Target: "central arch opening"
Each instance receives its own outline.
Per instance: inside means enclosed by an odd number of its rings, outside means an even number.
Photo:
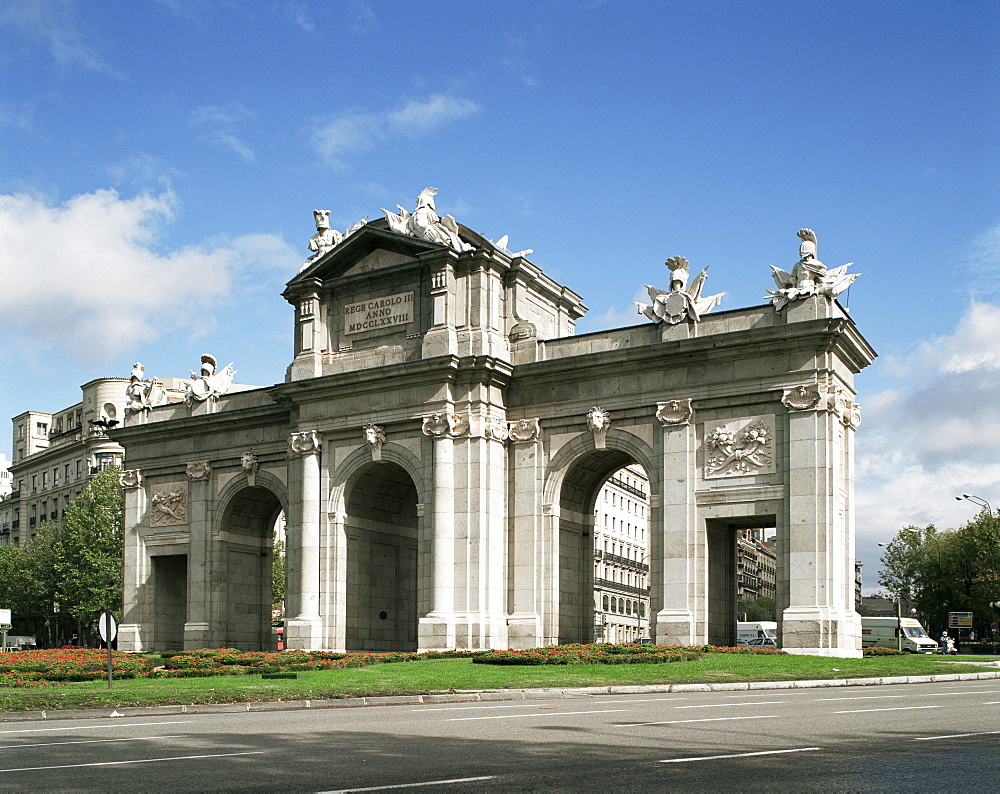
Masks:
[[[569,470],[560,490],[559,555],[559,643],[616,642],[637,641],[649,637],[649,480],[643,468],[627,453],[614,450],[596,450],[578,460]]]
[[[417,490],[410,476],[398,464],[382,461],[366,466],[354,479],[346,499],[346,538],[347,558],[345,644],[347,650],[396,651],[413,651],[417,649],[418,580],[417,557],[418,531]]]
[[[220,548],[225,572],[223,621],[224,625],[225,646],[246,650],[272,650],[274,642],[272,635],[272,611],[274,603],[272,580],[275,527],[282,513],[282,506],[277,496],[266,488],[248,487],[239,492],[226,507],[221,524],[223,541]]]

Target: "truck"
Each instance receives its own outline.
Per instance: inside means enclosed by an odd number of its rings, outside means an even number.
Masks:
[[[902,650],[909,653],[923,653],[932,654],[938,652],[938,643],[929,637],[918,620],[911,618],[881,617],[862,617],[862,647],[881,647]]]
[[[777,647],[777,621],[751,621],[749,622],[737,622],[737,646],[765,647]]]

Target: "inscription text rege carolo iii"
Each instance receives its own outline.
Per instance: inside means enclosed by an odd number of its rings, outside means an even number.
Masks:
[[[344,305],[345,325],[345,333],[350,334],[409,323],[412,319],[413,291]]]

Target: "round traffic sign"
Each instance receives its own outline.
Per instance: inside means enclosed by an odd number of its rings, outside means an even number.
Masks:
[[[101,614],[98,626],[98,632],[101,638],[105,643],[109,643],[113,642],[117,634],[117,625],[114,616],[110,613],[106,612]]]

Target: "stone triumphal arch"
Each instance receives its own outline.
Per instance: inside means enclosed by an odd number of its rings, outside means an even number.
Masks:
[[[875,354],[835,298],[855,277],[843,267],[827,269],[817,258],[815,234],[803,228],[798,259],[789,272],[775,268],[769,304],[714,312],[722,295],[702,296],[706,271],[692,279],[682,256],[667,260],[667,290],[651,287],[637,326],[577,336],[573,326],[586,310],[579,295],[545,275],[528,257],[435,213],[433,189],[422,192],[415,209],[336,232],[320,210],[310,256],[282,294],[294,307],[294,355],[283,382],[266,388],[239,388],[210,355],[182,398],[134,376],[129,416],[114,436],[126,447],[126,581],[121,646],[133,650],[223,646],[267,648],[270,637],[272,528],[283,516],[287,543],[285,640],[298,649],[381,650],[524,647],[593,640],[593,516],[598,489],[620,467],[638,463],[649,478],[651,632],[661,643],[732,643],[735,626],[733,587],[736,529],[775,527],[781,645],[791,652],[843,656],[860,655],[860,620],[854,609],[853,434],[861,419],[852,381]]]

